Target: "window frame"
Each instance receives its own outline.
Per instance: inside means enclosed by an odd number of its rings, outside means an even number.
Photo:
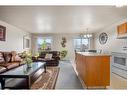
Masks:
[[[41,44],[38,43],[38,39],[41,39],[46,41],[46,39],[51,39],[51,49],[52,51],[53,39],[54,38],[47,36],[45,37],[38,37],[37,40],[37,50],[39,50],[39,45]]]
[[[79,37],[75,37],[73,40],[74,45],[74,50],[77,50],[82,51],[83,50],[82,46],[83,46],[83,39],[87,39],[88,41],[88,48],[87,49],[85,48],[84,50],[88,50],[90,47],[90,38],[85,38]],[[75,41],[76,39],[80,39],[80,45],[79,46],[75,44],[75,43],[74,39]],[[77,47],[78,47],[78,48],[77,49]]]

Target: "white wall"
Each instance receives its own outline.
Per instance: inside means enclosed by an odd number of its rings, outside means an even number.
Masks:
[[[66,37],[67,42],[66,45],[65,49],[69,52],[68,53],[66,57],[66,59],[68,59],[69,61],[69,59],[73,60],[75,58],[74,53],[74,43],[73,38],[78,35],[74,34],[72,35],[70,34],[57,34],[55,35],[54,36],[54,40],[53,44],[54,42],[53,50],[57,50],[61,51],[63,49],[61,45],[62,37]]]
[[[62,37],[66,37],[67,40],[66,47],[65,49],[68,50],[68,53],[65,59],[70,60],[74,60],[75,56],[74,49],[74,43],[73,39],[81,34],[33,34],[32,37],[32,49],[33,53],[37,52],[37,42],[36,44],[37,37],[44,37],[49,36],[53,38],[52,50],[53,50],[57,51],[55,50],[60,51],[63,49],[61,45]]]
[[[17,28],[16,27],[9,24],[5,22],[1,21],[0,20],[0,25],[7,27],[6,28],[6,41],[0,41],[0,51],[14,51],[14,50],[18,52],[22,52],[24,50],[23,47],[23,36],[26,35],[30,36],[30,34],[29,33]]]
[[[33,53],[36,52],[37,52],[37,42],[36,41],[38,37],[47,37],[45,36],[49,37],[49,36],[53,38],[52,49],[52,50],[57,51],[61,51],[63,49],[61,45],[62,37],[66,37],[67,40],[66,47],[65,49],[68,50],[68,55],[67,53],[66,59],[71,59],[69,58],[74,59],[74,50],[73,41],[73,37],[76,35],[64,34],[39,34],[37,35],[32,35],[32,47]]]
[[[127,47],[127,39],[117,39],[117,25],[121,24],[122,23],[127,22],[127,19],[124,19],[114,24],[110,25],[110,26],[105,28],[104,30],[100,31],[94,35],[95,49],[102,49],[104,53],[105,52],[116,52],[127,53],[127,48],[126,50],[122,47]],[[103,32],[107,33],[108,37],[107,43],[103,45],[102,46],[99,42],[99,35]]]

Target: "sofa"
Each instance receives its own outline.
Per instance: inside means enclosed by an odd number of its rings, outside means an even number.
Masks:
[[[20,61],[12,61],[12,52],[4,52],[0,51],[0,73],[2,73],[11,69],[18,67],[18,66],[22,65],[22,62]]]
[[[0,66],[0,73],[5,72],[7,69],[4,67]]]
[[[39,61],[46,62],[46,66],[58,66],[59,64],[60,56],[60,52],[58,51],[42,51],[39,55],[38,57],[32,57],[32,58],[34,62],[37,61],[35,62]],[[50,57],[52,58],[46,58],[47,54],[53,55]]]

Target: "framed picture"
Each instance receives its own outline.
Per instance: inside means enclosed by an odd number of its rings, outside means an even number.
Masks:
[[[30,47],[30,38],[26,36],[24,36],[23,39],[23,49],[29,49]]]
[[[1,25],[0,26],[0,41],[5,41],[6,35],[6,27],[5,27]]]

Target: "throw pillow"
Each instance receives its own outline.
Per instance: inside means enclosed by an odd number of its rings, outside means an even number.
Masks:
[[[22,60],[20,56],[19,58],[19,55],[15,52],[17,51],[12,51],[12,56],[11,61],[14,62],[21,62]]]
[[[0,53],[0,63],[4,63],[5,61],[2,53]]]
[[[23,60],[21,59],[22,58],[18,56],[20,55],[16,55],[14,59],[14,61],[17,61],[15,62],[19,61],[18,62]]]
[[[45,58],[48,59],[52,59],[52,54],[46,54]]]
[[[16,51],[12,51],[11,54],[12,52],[12,56],[11,61],[14,62],[15,61]]]
[[[4,53],[5,59],[5,61],[6,63],[11,62],[11,56],[12,58],[11,54],[7,53],[5,55]]]

